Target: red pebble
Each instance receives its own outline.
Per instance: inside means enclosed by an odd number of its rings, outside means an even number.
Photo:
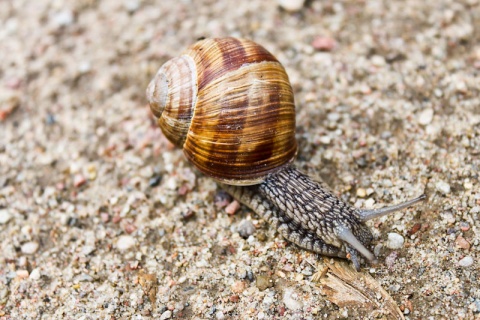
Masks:
[[[421,227],[421,224],[419,223],[414,224],[413,226],[408,232],[409,235],[412,235],[419,231]]]
[[[318,36],[317,35],[312,42],[312,46],[317,50],[322,51],[330,51],[334,49],[337,45],[336,40],[330,37]]]
[[[75,175],[74,180],[74,185],[75,187],[79,187],[85,184],[86,182],[86,180],[84,176],[80,174],[76,174],[78,175]]]
[[[235,200],[229,204],[225,209],[225,211],[228,213],[226,214],[232,215],[236,213],[240,208],[240,203],[236,200]]]

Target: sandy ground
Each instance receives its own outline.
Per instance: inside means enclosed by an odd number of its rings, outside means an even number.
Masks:
[[[174,1],[108,0],[48,1],[0,0],[0,319],[281,319],[391,318],[438,319],[480,317],[480,191],[479,186],[480,144],[480,1],[474,0],[308,1],[299,12],[286,12],[273,1]],[[297,112],[297,136],[300,148],[296,165],[307,173],[321,177],[343,199],[359,207],[376,207],[396,203],[426,192],[428,203],[368,223],[375,235],[379,264],[365,267],[358,275],[379,286],[368,303],[345,295],[335,298],[325,281],[332,278],[336,259],[325,259],[287,244],[276,232],[245,207],[230,215],[223,206],[230,201],[211,179],[202,176],[185,161],[183,154],[166,140],[152,118],[143,92],[159,65],[202,37],[236,36],[252,39],[264,45],[285,65],[295,92]],[[401,312],[396,315],[386,310],[389,298]],[[323,270],[328,272],[318,279],[313,277]]]

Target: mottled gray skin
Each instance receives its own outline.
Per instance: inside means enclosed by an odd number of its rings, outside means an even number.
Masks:
[[[360,267],[359,254],[357,250],[338,237],[338,231],[347,228],[366,248],[370,248],[373,237],[366,225],[361,220],[359,210],[345,203],[319,183],[313,180],[293,167],[288,167],[267,177],[265,181],[259,185],[245,187],[224,185],[224,189],[241,202],[249,207],[275,227],[284,238],[302,248],[327,256],[346,258],[350,258],[358,271]]]

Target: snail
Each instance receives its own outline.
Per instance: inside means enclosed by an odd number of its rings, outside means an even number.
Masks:
[[[374,263],[376,258],[369,248],[373,239],[372,234],[364,222],[408,207],[425,199],[425,194],[397,205],[374,210],[360,210],[342,201],[321,183],[300,172],[293,164],[297,151],[295,136],[295,109],[293,92],[285,69],[271,53],[258,44],[249,40],[230,38],[202,39],[188,48],[183,54],[168,61],[160,68],[148,86],[146,92],[151,110],[164,134],[174,145],[183,148],[184,155],[200,172],[215,179],[229,193],[274,226],[284,238],[300,247],[322,255],[350,259],[358,271],[363,257]]]

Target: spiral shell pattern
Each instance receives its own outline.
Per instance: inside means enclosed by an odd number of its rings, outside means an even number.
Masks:
[[[159,71],[148,87],[147,94],[152,111],[166,136],[175,144],[182,147],[187,158],[203,173],[221,182],[234,185],[250,185],[260,183],[268,175],[281,169],[293,161],[297,148],[295,137],[295,109],[292,89],[287,75],[283,67],[274,56],[261,46],[249,40],[230,38],[201,40],[187,49],[184,54],[167,62]]]

